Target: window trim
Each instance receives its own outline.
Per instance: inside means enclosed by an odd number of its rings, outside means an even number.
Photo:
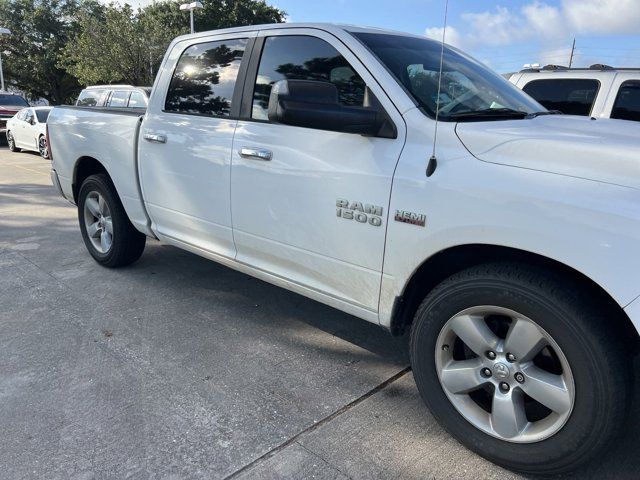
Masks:
[[[161,113],[165,114],[184,115],[199,117],[232,120],[238,120],[240,117],[240,107],[248,62],[252,55],[256,37],[250,36],[231,37],[221,39],[211,38],[195,43],[187,43],[178,55],[168,80],[167,88],[165,89],[162,104]],[[167,110],[165,108],[170,86],[176,72],[179,62],[185,51],[193,46],[217,42],[232,41],[235,40],[245,40],[247,41],[238,72],[231,100],[231,107],[229,116],[211,114],[182,112]],[[252,33],[250,32],[237,32],[240,33]]]
[[[618,87],[615,98],[611,106],[611,110],[609,116],[609,118],[618,120],[633,121],[637,122],[639,120],[633,120],[625,119],[617,117],[613,117],[614,112],[617,103],[620,97],[621,92],[624,87],[629,84],[636,84],[640,88],[640,79],[628,79],[622,81]]]
[[[107,108],[128,108],[128,105],[129,99],[131,95],[132,90],[124,89],[115,89],[110,92],[108,100],[105,104],[104,106]],[[113,97],[116,92],[127,92],[127,95],[125,101],[125,105],[123,106],[111,106],[110,103]]]
[[[584,116],[591,117],[599,95],[602,85],[600,80],[596,78],[591,78],[565,77],[563,78],[543,78],[533,79],[524,84],[521,88],[523,92],[528,94],[524,89],[529,85],[536,82],[554,82],[559,80],[564,81],[582,81],[586,80],[589,81],[596,82],[597,86],[594,93],[594,98],[587,115],[567,114],[565,115],[580,116]],[[541,102],[534,98],[539,104]]]
[[[130,91],[129,99],[128,97],[126,108],[146,108],[148,105],[148,98],[142,90],[138,89],[134,89]],[[143,99],[143,105],[141,106],[130,106],[130,104],[131,98],[134,93],[137,93],[141,95]]]

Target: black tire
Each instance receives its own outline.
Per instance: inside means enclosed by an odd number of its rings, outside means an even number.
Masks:
[[[128,265],[139,259],[145,249],[146,236],[137,230],[130,222],[113,184],[107,174],[97,174],[88,177],[82,184],[78,196],[78,218],[83,239],[89,252],[98,263],[106,267],[113,268]],[[111,245],[107,252],[103,253],[96,249],[88,235],[84,217],[84,209],[87,196],[95,191],[102,196],[110,211],[113,228],[113,236]]]
[[[6,131],[6,135],[8,147],[11,152],[15,152],[18,150],[15,144],[15,140],[13,136],[10,131]]]
[[[416,313],[411,331],[410,348],[414,377],[421,396],[439,423],[465,446],[493,462],[509,469],[525,473],[550,475],[578,470],[592,460],[599,459],[624,427],[633,396],[633,355],[626,347],[607,308],[566,278],[544,270],[518,264],[505,263],[478,266],[456,274],[437,286],[425,299]],[[575,386],[574,406],[566,423],[552,436],[533,443],[513,443],[485,433],[464,418],[450,401],[439,380],[436,363],[437,338],[446,322],[467,308],[487,305],[502,307],[521,313],[536,322],[555,340],[569,363]]]

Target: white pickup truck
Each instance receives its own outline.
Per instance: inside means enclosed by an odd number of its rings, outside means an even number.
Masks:
[[[414,377],[422,397],[440,423],[463,444],[496,463],[518,471],[550,474],[574,470],[601,455],[624,426],[633,391],[633,360],[640,342],[640,142],[633,122],[553,115],[510,83],[460,51],[422,37],[359,27],[313,24],[288,24],[236,28],[179,37],[169,46],[146,110],[56,107],[49,117],[48,129],[53,181],[63,196],[78,206],[80,229],[89,252],[102,266],[115,267],[135,262],[143,252],[146,236],[159,239],[373,322],[396,334],[411,330],[410,350]]]

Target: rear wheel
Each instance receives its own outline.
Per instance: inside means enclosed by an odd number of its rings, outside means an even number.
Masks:
[[[11,132],[7,131],[6,133],[7,143],[10,151],[13,152],[17,151],[16,145],[15,144],[15,140]]]
[[[43,135],[41,135],[38,140],[38,149],[39,153],[42,158],[47,159],[49,158],[48,150],[46,141],[46,137]]]
[[[89,176],[82,184],[78,197],[78,214],[81,232],[86,246],[89,252],[98,263],[107,267],[118,267],[134,263],[142,254],[145,246],[146,236],[135,229],[129,220],[112,183],[108,176],[103,174]]]
[[[451,277],[431,292],[418,310],[412,327],[411,356],[415,379],[422,397],[440,423],[464,444],[481,455],[505,467],[528,473],[556,474],[576,469],[591,459],[598,458],[623,426],[631,401],[634,381],[631,356],[618,336],[608,312],[555,275],[514,264],[496,264],[473,268]]]

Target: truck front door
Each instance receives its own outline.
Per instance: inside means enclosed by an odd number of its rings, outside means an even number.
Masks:
[[[347,303],[364,316],[376,318],[381,277],[390,192],[393,174],[404,140],[404,123],[382,89],[349,49],[333,36],[315,29],[280,29],[263,31],[254,48],[255,55],[260,54],[259,64],[249,67],[243,102],[246,107],[236,129],[232,158],[231,190],[234,235],[238,260],[292,281],[299,285]],[[336,84],[342,105],[364,106],[366,85],[384,107],[397,129],[397,138],[366,137],[356,134],[270,123],[266,115],[272,83],[282,79],[318,80]]]

